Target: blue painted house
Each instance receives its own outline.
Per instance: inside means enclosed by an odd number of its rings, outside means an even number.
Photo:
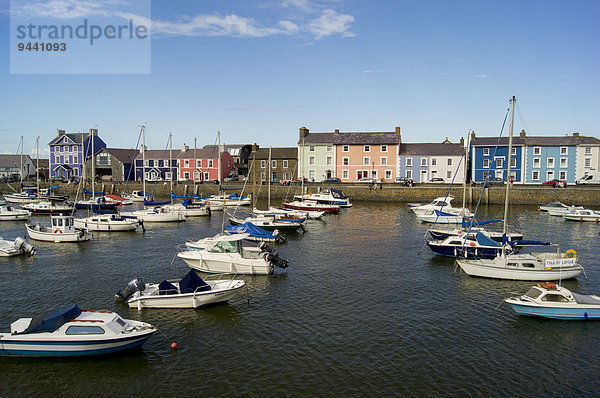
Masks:
[[[150,182],[161,181],[177,180],[178,170],[177,151],[173,151],[170,156],[169,150],[145,150],[145,154],[143,156],[142,154],[143,147],[135,158],[135,181],[142,181],[145,172],[145,180]],[[169,159],[171,156],[171,166],[169,166]],[[145,163],[144,165],[143,158],[145,158]]]
[[[66,133],[65,130],[58,130],[58,134],[49,144],[49,167],[50,177],[68,179],[72,177],[80,177],[83,173],[84,153],[87,157],[91,156],[92,146],[92,140],[93,138],[94,153],[96,154],[107,146],[104,141],[99,138],[97,129],[90,129],[90,133]]]
[[[503,137],[498,140],[498,137],[476,137],[475,132],[471,134],[470,155],[470,177],[472,182],[478,183],[482,183],[488,176],[493,177],[502,178],[505,182],[509,179],[507,175],[508,149],[508,137]],[[514,183],[524,183],[525,164],[523,160],[525,151],[525,138],[523,133],[521,136],[513,137],[512,148],[512,153],[510,157],[510,177]]]

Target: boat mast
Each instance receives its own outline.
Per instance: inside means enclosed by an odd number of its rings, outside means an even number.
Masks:
[[[468,154],[469,142],[470,134],[468,134],[467,137],[464,155],[464,166],[463,187],[463,196],[462,211],[462,215],[463,219],[464,219],[466,211],[466,189],[467,167],[467,162]]]
[[[503,226],[503,237],[503,241],[502,251],[502,255],[505,256],[506,252],[507,240],[506,236],[507,232],[507,224],[509,204],[510,178],[511,163],[512,145],[513,134],[514,120],[514,109],[516,98],[513,96],[511,100],[511,117],[509,139],[508,145],[507,168],[506,184],[505,201],[504,215]]]
[[[21,136],[21,144],[20,163],[20,181],[21,187],[22,189],[23,181],[23,136]]]
[[[36,140],[36,158],[37,156],[36,163],[36,181],[37,193],[38,199],[40,195],[39,180],[39,137],[40,139],[39,135]]]
[[[219,188],[221,185],[221,150],[220,137],[220,133],[221,132],[217,131],[218,141],[218,160],[217,158],[218,166],[218,176]]]
[[[198,138],[194,137],[194,150],[193,155],[194,153],[193,166],[194,167],[193,174],[193,192],[192,196],[196,196],[196,176],[199,169],[197,165],[197,158],[196,151],[197,139]]]
[[[145,208],[146,195],[145,180],[145,125],[142,125],[141,129],[142,135],[142,178],[143,182],[142,186],[144,202],[144,210]]]
[[[94,141],[93,130],[94,129],[90,130],[91,148],[91,155],[92,167],[91,166],[92,173],[91,171],[92,177],[92,203],[96,202],[95,201],[95,170],[94,145]]]
[[[271,177],[272,173],[271,168],[271,147],[269,147],[268,163],[269,163],[268,169],[268,173],[269,173],[267,177],[268,177],[268,203],[267,210],[269,210],[271,206],[270,205],[271,185]]]
[[[172,179],[173,181],[172,166],[172,133],[170,133],[169,136],[169,160],[170,180],[170,186],[171,196],[170,194],[171,200],[171,206],[173,203],[173,194],[172,196],[173,190],[173,186]]]
[[[302,202],[304,199],[304,160],[305,144],[305,140],[303,135],[302,142],[302,150],[301,163],[302,161],[301,170],[301,192],[300,197],[301,197],[300,201]]]

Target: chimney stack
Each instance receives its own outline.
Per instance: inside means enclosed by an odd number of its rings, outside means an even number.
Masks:
[[[524,139],[525,137],[526,139],[526,133],[524,129],[520,132],[520,138]]]
[[[188,146],[184,143],[181,148],[181,152],[183,153],[187,151],[188,149],[189,151],[189,146]]]
[[[147,147],[145,145],[141,144],[140,147],[140,154],[146,151],[147,151]]]
[[[62,130],[58,129],[57,132],[57,136],[61,136],[61,135],[65,134],[65,130]]]
[[[308,130],[305,126],[299,128],[299,136],[300,140],[301,140],[306,137],[309,133],[309,128]]]
[[[339,134],[339,129],[335,129],[334,132],[334,134]]]
[[[464,137],[461,137],[460,139],[460,143],[461,147],[463,147],[464,149],[465,143]]]
[[[476,134],[475,131],[472,131],[471,134],[471,141],[472,141],[476,138]]]
[[[401,132],[401,128],[397,126],[396,128],[395,126],[395,132],[396,134],[400,134]]]
[[[580,134],[578,132],[574,132],[573,135],[573,137],[580,137]]]
[[[441,143],[446,144],[451,144],[451,140],[450,142],[447,136],[446,139]]]

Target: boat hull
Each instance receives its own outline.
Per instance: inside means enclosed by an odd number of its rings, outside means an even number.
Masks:
[[[535,269],[528,269],[521,267],[517,269],[499,265],[492,260],[482,261],[457,259],[456,261],[464,272],[470,276],[500,279],[535,281],[550,281],[563,280],[575,278],[582,272],[582,266],[559,267],[548,269],[546,267]]]
[[[30,217],[30,213],[20,213],[16,214],[0,214],[0,221],[7,221],[22,220],[26,220]]]
[[[240,225],[245,222],[249,222],[256,226],[265,230],[272,231],[278,230],[279,231],[295,231],[302,228],[302,224],[297,222],[292,221],[288,222],[283,221],[279,222],[272,222],[269,220],[264,221],[260,220],[250,220],[252,219],[241,220],[230,216],[229,220],[232,225]]]
[[[479,258],[488,259],[492,259],[500,255],[502,251],[501,247],[496,248],[486,247],[469,246],[468,244],[464,246],[457,246],[439,245],[432,242],[428,242],[428,245],[433,252],[437,255],[447,256],[449,257],[474,259]]]
[[[576,215],[562,214],[562,216],[565,220],[569,221],[586,222],[593,222],[597,223],[600,222],[600,214],[594,215]]]
[[[128,222],[120,223],[111,223],[88,221],[76,220],[73,221],[76,228],[86,228],[91,231],[114,232],[120,232],[135,231],[139,225],[137,222],[133,223],[126,223]]]
[[[526,304],[517,302],[517,300],[513,300],[507,299],[506,301],[519,315],[539,317],[564,320],[600,320],[600,308],[584,308],[580,307],[576,308],[568,308],[568,304],[563,307],[557,305],[552,307],[548,306],[541,306],[534,304]]]
[[[43,228],[42,230],[38,231],[26,224],[26,230],[28,235],[30,239],[41,241],[54,242],[77,242],[88,241],[92,238],[91,234],[85,231],[80,231],[73,233],[55,233],[49,228]],[[50,232],[46,232],[47,229]]]
[[[325,204],[319,205],[319,204],[311,206],[309,205],[289,203],[283,203],[284,207],[289,209],[307,211],[305,212],[318,211],[323,211],[329,213],[339,213],[340,205],[332,206],[329,204]]]
[[[237,274],[260,275],[268,275],[273,273],[273,265],[263,259],[241,259],[232,255],[227,257],[211,254],[205,251],[193,251],[178,254],[190,267],[199,271],[209,273],[228,273]],[[198,253],[191,255],[188,253]]]

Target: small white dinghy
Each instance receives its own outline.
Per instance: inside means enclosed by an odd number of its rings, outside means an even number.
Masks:
[[[140,278],[130,281],[126,288],[118,292],[115,297],[126,302],[131,308],[197,308],[203,306],[226,302],[239,296],[242,292],[242,288],[246,286],[245,281],[232,279],[204,280],[198,276],[195,270],[191,270],[186,276],[179,280],[165,280],[159,284],[153,283],[145,284]]]
[[[108,354],[139,347],[146,342],[158,329],[147,323],[124,319],[114,312],[108,311],[91,311],[81,310],[75,303],[60,308],[41,319],[21,318],[11,324],[11,333],[0,333],[0,356],[34,356],[38,357],[81,356]]]
[[[0,207],[0,221],[28,220],[32,213],[27,210],[21,209],[17,209],[10,205],[4,205]]]
[[[35,255],[35,248],[31,244],[27,243],[23,237],[18,237],[13,241],[5,240],[0,237],[0,257],[8,257],[20,255],[29,255],[31,256]]]
[[[90,240],[93,236],[87,228],[81,229],[74,227],[74,218],[70,215],[51,215],[51,227],[42,226],[39,223],[34,226],[27,224],[25,225],[27,233],[31,239],[36,240],[52,242],[80,242]]]

